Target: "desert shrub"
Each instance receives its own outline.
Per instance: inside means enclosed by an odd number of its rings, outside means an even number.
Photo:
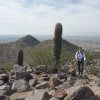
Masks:
[[[88,66],[87,70],[86,68],[86,73],[93,75],[100,76],[100,68],[97,66]]]
[[[86,56],[88,60],[100,59],[100,52],[92,51],[88,50],[87,52],[86,50]]]
[[[7,63],[2,65],[0,65],[4,67],[6,71],[11,71],[13,67],[14,63]]]
[[[31,55],[33,61],[32,61],[31,65],[33,62],[33,65],[34,67],[38,65],[44,65],[51,66],[53,62],[53,49],[48,47],[46,48],[42,48],[42,47],[38,49],[37,48],[33,50],[32,54]]]
[[[30,53],[31,57],[29,58],[33,58],[29,61],[27,59],[27,62],[29,65],[34,67],[38,65],[47,65],[49,67],[55,67],[54,61],[52,60],[54,60],[53,57],[54,57],[53,54],[53,47],[42,47],[38,49],[36,48],[32,50],[34,51],[30,52],[31,54]],[[66,52],[68,51],[63,49],[61,52],[60,66],[61,64],[62,66],[65,62],[70,61],[74,59],[74,53],[68,52]]]

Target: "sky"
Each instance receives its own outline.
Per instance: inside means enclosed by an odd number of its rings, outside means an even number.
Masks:
[[[63,28],[63,34],[66,35],[77,35],[96,36],[100,36],[100,0],[0,0],[0,35],[20,35],[33,34],[31,35],[38,34],[45,35],[49,34],[50,35],[54,34],[55,25],[59,22],[62,24]]]

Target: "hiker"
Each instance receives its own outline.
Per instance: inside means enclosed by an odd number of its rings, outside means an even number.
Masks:
[[[75,57],[77,62],[78,70],[78,75],[83,74],[84,64],[85,59],[86,61],[86,57],[84,52],[82,48],[83,47],[79,47],[79,50],[76,52]]]

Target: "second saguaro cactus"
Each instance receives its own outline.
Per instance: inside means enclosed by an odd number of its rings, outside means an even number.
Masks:
[[[18,55],[18,65],[22,66],[23,64],[23,51],[21,50],[19,50]]]
[[[54,61],[56,66],[58,66],[60,62],[60,56],[61,52],[62,38],[62,29],[63,31],[62,24],[61,23],[57,23],[55,27],[54,40]]]

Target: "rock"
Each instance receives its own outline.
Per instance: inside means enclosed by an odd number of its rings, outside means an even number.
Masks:
[[[96,79],[95,80],[95,84],[98,86],[100,86],[100,78]]]
[[[13,66],[13,69],[15,73],[18,72],[26,71],[26,66],[22,65],[24,66],[21,66],[17,64]]]
[[[43,74],[42,76],[41,74],[40,80],[45,81],[49,81],[49,77],[50,78],[47,74]]]
[[[40,65],[35,68],[35,72],[39,71],[42,72],[48,73],[48,69],[49,70],[47,66],[43,65]]]
[[[45,81],[49,81],[49,77],[41,77],[40,80]]]
[[[42,72],[43,71],[37,70],[36,69],[34,73],[37,75],[40,75]]]
[[[49,86],[57,86],[63,83],[57,78],[58,77],[51,76],[48,82],[49,84]]]
[[[28,73],[32,73],[34,70],[32,68],[28,67],[27,70]]]
[[[29,81],[29,85],[32,86],[36,86],[38,83],[36,79],[32,79],[30,80]]]
[[[74,90],[71,91],[71,93],[69,93],[67,97],[64,98],[64,100],[79,100],[93,96],[94,96],[94,93],[93,92],[89,87],[85,86],[82,85],[82,86],[75,87]]]
[[[67,73],[61,73],[58,75],[59,79],[67,79]]]
[[[26,81],[30,81],[28,80],[32,79],[32,77],[28,72],[24,71],[20,72],[16,72],[15,76],[16,74],[16,79],[23,79],[23,77]]]
[[[4,80],[0,80],[0,86],[4,84]]]
[[[30,91],[32,92],[29,92],[25,98],[25,100],[35,100],[33,99],[34,97],[35,92],[34,91]]]
[[[70,75],[69,77],[68,75],[67,82],[68,82],[73,86],[76,81],[77,77],[73,77]]]
[[[11,94],[9,98],[11,100],[25,100],[25,98],[29,92],[21,92],[17,93],[19,92],[15,92]]]
[[[0,67],[0,74],[7,74],[6,70],[2,67]]]
[[[14,70],[12,70],[8,73],[11,75],[14,75],[15,74]]]
[[[70,83],[71,82],[64,82],[64,83],[56,87],[58,91],[59,90],[66,89],[66,90],[72,86]]]
[[[12,90],[18,92],[24,92],[30,90],[30,86],[27,81],[21,79],[16,81],[12,84]]]
[[[40,76],[42,77],[49,77],[48,74],[44,74],[42,75]]]
[[[6,74],[0,74],[0,80],[3,80],[5,82],[3,83],[9,82],[9,76]]]
[[[88,84],[89,84],[89,81],[86,79],[82,80],[84,79],[79,79],[81,80],[76,81],[74,85],[75,86],[83,85]]]
[[[5,96],[0,96],[0,100],[10,100],[9,97]]]
[[[84,75],[83,74],[81,78],[83,79],[86,79],[90,81],[89,77],[85,74]]]
[[[42,91],[34,91],[36,92],[30,91],[32,92],[29,92],[25,99],[26,100],[48,100],[52,97],[46,92]]]
[[[62,90],[58,90],[55,95],[55,97],[61,100],[63,100],[67,95],[67,94],[64,89],[60,89]]]
[[[60,100],[58,99],[54,97],[53,97],[50,99],[48,100]]]
[[[36,88],[37,89],[44,89],[49,87],[49,86],[48,82],[43,82],[40,84],[36,85],[35,89]]]
[[[100,100],[100,98],[97,96],[91,96],[91,97],[83,99],[80,100]]]
[[[56,95],[56,90],[52,90],[47,93],[53,97]]]
[[[11,93],[11,86],[9,84],[5,84],[1,86],[0,87],[0,96],[6,95]]]
[[[76,70],[75,69],[71,69],[70,68],[69,73],[72,77],[75,77],[76,75]]]
[[[68,64],[64,64],[66,65],[61,66],[60,70],[62,71],[60,72],[67,73],[68,73],[69,67],[68,69]]]
[[[63,83],[66,82],[66,79],[61,79],[62,84]]]

